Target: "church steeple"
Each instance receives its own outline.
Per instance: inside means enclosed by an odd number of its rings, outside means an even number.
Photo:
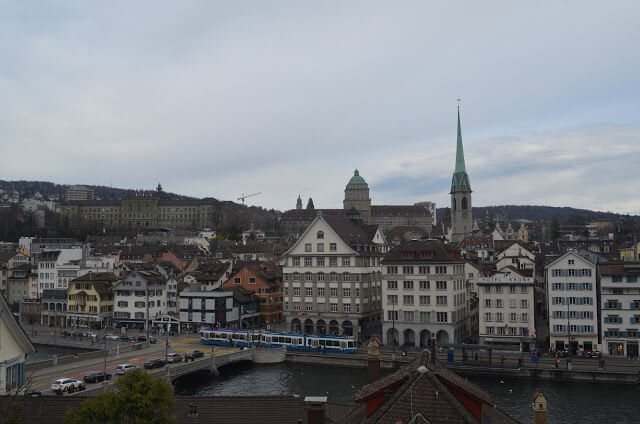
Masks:
[[[457,130],[457,136],[456,157],[455,168],[452,180],[451,188],[451,192],[466,188],[470,188],[469,178],[466,171],[461,131],[460,116],[460,107],[458,103]]]
[[[451,197],[451,207],[452,215],[451,222],[452,226],[451,231],[451,241],[458,242],[472,235],[474,227],[472,219],[471,189],[465,165],[460,122],[460,108],[459,103],[461,99],[458,99],[457,134],[456,159],[455,168],[452,180],[450,193]]]
[[[297,199],[296,205],[296,209],[302,209],[302,200],[300,196],[300,194]]]

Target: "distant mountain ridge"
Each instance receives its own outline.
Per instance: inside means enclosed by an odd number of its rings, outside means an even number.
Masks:
[[[640,216],[620,214],[611,212],[604,212],[568,207],[538,206],[536,205],[498,205],[500,206],[477,207],[473,207],[473,215],[474,219],[483,219],[488,211],[490,216],[497,216],[506,217],[511,220],[516,219],[527,219],[533,221],[541,221],[550,222],[552,218],[556,217],[561,224],[565,224],[570,218],[578,216],[583,218],[585,222],[594,221],[616,221],[621,218],[628,218],[634,221],[640,221]],[[450,208],[437,208],[437,215],[438,219],[443,218],[449,214]]]

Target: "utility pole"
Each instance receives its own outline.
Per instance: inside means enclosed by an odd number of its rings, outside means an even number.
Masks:
[[[570,319],[570,301],[568,297],[567,298],[567,320],[568,342],[568,348],[569,352],[567,362],[567,369],[571,370],[571,357],[572,353],[571,340]]]
[[[151,345],[150,344],[149,333],[149,322],[150,318],[149,311],[149,281],[146,281],[146,317],[145,324],[146,334],[147,346]]]
[[[392,327],[393,347],[393,358],[395,361],[395,354],[396,340],[395,336],[396,332],[395,327],[395,298],[391,296],[392,304]]]
[[[108,351],[107,347],[106,326],[104,328],[104,332],[103,336],[104,340],[104,370],[103,368],[104,375],[104,379],[103,383],[104,387],[104,391],[106,394],[107,390],[108,383],[107,374],[107,357]]]

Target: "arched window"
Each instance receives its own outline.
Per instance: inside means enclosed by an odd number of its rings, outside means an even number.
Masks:
[[[324,232],[322,231],[318,231],[317,234],[317,239],[324,239]]]
[[[452,210],[455,211],[457,210],[456,204],[456,200],[455,197],[452,201]]]
[[[461,204],[461,208],[462,210],[466,210],[467,208],[467,198],[465,197],[463,197]]]

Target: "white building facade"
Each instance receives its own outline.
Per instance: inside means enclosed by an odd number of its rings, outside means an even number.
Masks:
[[[571,250],[545,266],[550,343],[551,349],[568,350],[574,353],[580,350],[589,351],[600,350],[597,291],[597,264],[580,255],[575,250]]]
[[[384,236],[377,226],[358,226],[346,219],[333,216],[323,216],[320,211],[317,216],[294,245],[283,255],[283,283],[284,313],[288,329],[295,333],[345,335],[362,340],[380,331],[381,319],[381,261],[388,249]]]
[[[534,279],[530,277],[525,277],[508,268],[495,273],[488,277],[480,278],[478,283],[479,343],[488,345],[516,347],[523,352],[528,352],[535,347],[536,337],[534,309]]]
[[[625,356],[631,359],[639,357],[638,338],[640,331],[640,264],[636,263],[603,265],[599,266],[601,298],[601,324],[603,340],[602,345],[603,354],[611,356]]]
[[[383,312],[383,335],[384,343],[405,346],[427,346],[433,336],[437,344],[460,343],[469,336],[469,311],[468,294],[465,276],[465,261],[461,259],[459,251],[451,246],[435,240],[411,241],[393,249],[383,261],[383,280],[382,284]]]
[[[114,287],[114,305],[113,322],[116,327],[136,328],[142,330],[156,318],[167,314],[168,310],[167,301],[167,279],[159,273],[154,271],[132,271],[128,276]]]

